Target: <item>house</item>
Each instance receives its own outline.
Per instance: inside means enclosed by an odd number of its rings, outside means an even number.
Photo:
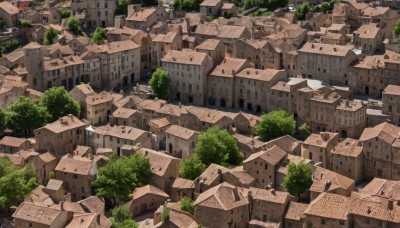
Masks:
[[[91,95],[94,95],[95,93],[95,92],[91,86],[90,84],[82,84],[75,86],[70,92],[69,90],[69,95],[79,103],[81,107],[81,113],[86,116],[87,109],[87,105],[86,98]]]
[[[313,182],[309,190],[311,195],[310,200],[312,201],[316,199],[321,193],[326,192],[332,193],[344,196],[350,196],[352,191],[354,190],[355,184],[354,180],[347,177],[326,169],[314,165],[313,170],[313,174],[312,178]]]
[[[13,215],[14,221],[16,227],[49,227],[47,228],[56,227],[63,227],[68,223],[66,222],[72,218],[72,214],[64,210],[61,202],[60,208],[56,208],[24,202],[17,208]]]
[[[383,48],[384,34],[383,30],[378,27],[376,23],[369,23],[371,24],[366,24],[359,27],[353,34],[353,42],[356,48],[358,48],[362,50],[367,54],[373,54],[377,51],[382,51]]]
[[[128,5],[128,11],[126,19],[126,27],[134,29],[139,29],[144,31],[147,29],[149,29],[155,24],[159,21],[163,21],[168,19],[169,15],[163,7],[158,7],[144,8],[143,9],[141,5]]]
[[[166,143],[167,151],[174,156],[183,159],[191,156],[195,151],[197,140],[199,133],[195,131],[176,125],[172,125],[165,131],[166,137]]]
[[[310,203],[308,207],[304,212],[305,218],[305,224],[309,226],[332,227],[349,227],[349,222],[348,209],[349,211],[351,201],[349,197],[328,193],[323,193]]]
[[[146,186],[136,188],[130,196],[133,199],[124,205],[127,205],[132,216],[135,216],[147,211],[156,209],[165,203],[169,197],[170,196],[163,191],[154,186],[150,185],[144,185]]]
[[[79,156],[65,155],[60,161],[55,169],[54,174],[55,179],[63,181],[64,189],[68,192],[72,194],[72,200],[75,201],[81,200],[93,195],[93,189],[91,185],[92,181],[96,179],[98,169],[108,161],[102,157],[98,156],[94,157],[92,156],[88,158]]]
[[[399,126],[400,126],[400,106],[398,102],[400,101],[400,86],[394,85],[388,85],[384,90],[382,94],[382,113],[390,116],[393,123]]]
[[[223,5],[224,4],[222,0],[204,0],[200,5],[200,12],[203,17],[210,15],[215,17],[218,16]]]
[[[144,148],[139,148],[136,152],[141,154],[145,157],[149,159],[153,176],[151,183],[154,186],[162,190],[163,191],[167,191],[169,186],[172,179],[173,178],[179,177],[179,171],[180,159],[174,157],[161,152],[156,151]]]
[[[308,208],[309,204],[299,203],[294,201],[290,201],[284,218],[284,227],[303,228],[303,226],[305,219],[304,211]]]
[[[249,200],[239,191],[237,187],[227,183],[222,183],[200,194],[194,203],[194,217],[197,222],[207,227],[213,228],[242,227],[247,227],[249,220]],[[211,213],[214,216],[210,216]]]
[[[34,130],[35,140],[35,149],[38,150],[52,151],[59,158],[66,154],[72,153],[74,149],[77,145],[84,145],[85,141],[85,124],[76,117],[72,115],[67,115],[69,116],[62,117],[54,122],[46,125],[43,127]]]
[[[103,92],[98,94],[93,94],[86,97],[86,102],[85,100],[86,106],[86,117],[92,125],[93,125],[109,121],[109,116],[111,115],[113,98],[110,93]]]
[[[15,153],[20,150],[26,150],[30,149],[31,145],[30,141],[26,139],[22,138],[18,138],[9,136],[4,136],[0,141],[0,150],[5,153],[9,153],[11,154]]]
[[[121,125],[142,129],[142,113],[139,111],[133,109],[125,108],[119,108],[113,112],[109,117],[110,123],[112,125]]]
[[[359,145],[358,140],[347,138],[339,143],[331,150],[331,170],[336,172],[340,174],[355,180],[355,183],[360,183],[363,179],[363,147]]]
[[[224,44],[226,52],[230,55],[234,53],[233,52],[234,46],[236,41],[240,39],[250,39],[251,37],[251,33],[249,29],[244,26],[223,25],[220,29],[220,31],[218,35],[217,34],[217,38],[221,40]]]
[[[201,52],[205,53],[209,55],[213,61],[214,65],[216,65],[222,62],[225,57],[225,47],[222,41],[217,39],[206,39],[206,40],[197,46],[196,45],[195,51],[197,52]]]
[[[195,189],[194,181],[178,177],[174,178],[172,178],[169,188],[168,193],[171,198],[172,201],[176,202],[180,201],[183,197],[188,197],[189,199],[193,199],[194,197],[194,187]]]
[[[11,3],[6,1],[0,3],[0,18],[5,22],[7,27],[16,27],[17,25],[17,17],[19,13],[19,9]]]
[[[301,155],[303,158],[312,160],[316,163],[321,163],[322,167],[330,169],[330,164],[331,150],[337,145],[339,137],[337,133],[326,132],[322,132],[319,134],[312,134],[306,139],[302,145],[302,151]]]
[[[281,164],[287,157],[287,153],[283,150],[276,146],[273,146],[267,150],[258,152],[251,155],[245,160],[243,162],[243,170],[248,172],[251,176],[255,178],[255,187],[261,188],[265,188],[269,185],[275,188],[276,184],[276,173]]]
[[[161,60],[169,51],[174,50],[178,50],[178,51],[182,50],[182,37],[179,33],[173,32],[169,32],[165,34],[159,34],[155,36],[152,40],[152,44],[151,46],[152,54],[151,52],[152,59],[151,61],[152,65],[152,69],[157,69],[155,68],[161,67]]]
[[[207,75],[213,66],[212,59],[206,54],[188,49],[184,49],[180,51],[173,50],[166,54],[162,60],[162,65],[169,73],[171,89],[171,98],[183,102],[201,106],[205,103],[206,95],[206,83]]]
[[[154,146],[157,149],[166,149],[166,131],[171,125],[167,118],[163,117],[165,118],[159,118],[150,120],[149,122],[150,132],[156,137],[155,142],[158,144]]]
[[[71,2],[71,16],[74,16],[80,19],[84,26],[90,28],[95,28],[99,26],[104,27],[114,26],[114,13],[117,7],[116,2],[104,0],[96,2],[95,4],[89,0],[84,0],[82,1],[77,1]]]

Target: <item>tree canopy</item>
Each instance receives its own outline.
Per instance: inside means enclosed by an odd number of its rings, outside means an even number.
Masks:
[[[396,36],[399,36],[400,34],[400,21],[397,21],[394,31],[393,31]]]
[[[47,108],[48,111],[52,118],[52,122],[60,118],[69,114],[79,117],[80,111],[80,104],[70,96],[63,86],[58,87],[53,87],[46,90],[41,100],[43,106]]]
[[[1,109],[0,110],[0,129],[4,129],[6,126],[6,114],[5,110]]]
[[[243,157],[238,148],[237,142],[233,136],[226,130],[222,130],[216,127],[213,127],[204,132],[200,133],[197,143],[195,154],[188,158],[184,159],[181,163],[180,169],[180,173],[181,177],[192,180],[196,178],[212,163],[224,166],[237,165],[241,163],[243,159]]]
[[[307,2],[304,2],[304,3],[298,6],[295,11],[295,16],[296,16],[298,20],[302,20],[306,19],[306,15],[311,11],[313,7],[311,3]]]
[[[167,204],[168,203],[164,203],[163,208],[163,210],[160,216],[161,218],[162,224],[166,224],[169,220],[170,213],[170,209]]]
[[[310,127],[305,123],[303,123],[299,128],[299,133],[300,133],[302,137],[306,138],[311,135],[312,132],[311,131]]]
[[[127,11],[128,5],[133,4],[140,4],[145,7],[148,6],[157,6],[158,4],[158,0],[117,0],[117,6],[116,10],[115,15],[123,15],[127,16]]]
[[[310,166],[304,163],[294,164],[296,163],[289,163],[288,168],[287,174],[285,177],[282,185],[290,194],[295,195],[299,195],[305,192],[311,187],[312,183],[312,170]]]
[[[189,198],[185,196],[185,197],[182,198],[180,202],[180,207],[181,211],[183,211],[191,213],[193,212],[193,201]]]
[[[286,135],[293,135],[295,128],[295,121],[293,115],[289,114],[286,110],[278,110],[277,111],[273,111],[266,114],[262,114],[260,122],[256,126],[255,130],[256,134],[260,136],[261,140],[265,141],[280,137]]]
[[[161,68],[157,68],[155,72],[153,73],[149,83],[155,94],[159,97],[164,97],[168,94],[169,90],[169,73]]]
[[[104,39],[108,37],[107,36],[105,29],[101,27],[97,27],[93,35],[92,39],[93,43],[97,44],[99,44],[97,45],[102,44]]]
[[[53,41],[55,37],[59,34],[59,31],[53,28],[54,27],[51,27],[47,28],[44,34],[44,45],[49,45],[53,44]]]
[[[176,9],[184,10],[186,11],[199,10],[200,8],[200,4],[204,1],[202,0],[174,0],[173,3],[173,7]]]
[[[149,159],[137,153],[136,153],[128,157],[123,156],[117,159],[113,158],[104,166],[99,169],[97,179],[93,183],[97,196],[102,197],[114,204],[116,199],[120,201],[125,202],[129,200],[129,194],[132,193],[135,188],[143,186],[149,183],[152,176]]]
[[[68,30],[69,30],[75,35],[83,35],[83,32],[81,28],[79,19],[76,18],[72,16],[68,18],[67,22]]]
[[[196,155],[192,155],[192,156],[181,161],[180,166],[179,173],[180,171],[180,176],[187,179],[193,180],[199,176],[200,176],[203,171],[207,168],[198,158]]]
[[[34,174],[28,167],[20,168],[13,165],[9,157],[5,156],[5,157],[0,158],[0,210],[8,208],[12,206],[17,206],[23,201],[25,196],[29,194],[32,190],[38,186],[38,183]]]
[[[288,0],[245,0],[244,5],[244,9],[249,9],[249,8],[257,6],[263,8],[268,8],[269,11],[273,11],[278,8],[286,7],[288,4]]]
[[[124,205],[121,206],[117,207],[115,207],[112,211],[112,216],[110,219],[110,220],[112,223],[112,228],[137,228],[138,226],[138,224],[131,218],[131,214],[128,207]]]
[[[42,106],[36,101],[34,101],[26,97],[20,97],[20,99],[14,103],[8,108],[6,116],[6,126],[11,129],[15,131],[19,135],[31,135],[33,130],[43,126],[51,120],[51,116],[48,112],[46,108]]]

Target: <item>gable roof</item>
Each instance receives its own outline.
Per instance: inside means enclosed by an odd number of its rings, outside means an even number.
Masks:
[[[169,197],[169,195],[160,189],[152,185],[145,185],[145,186],[137,188],[136,188],[130,196],[131,196],[133,200],[139,199],[140,198],[146,195],[150,194],[159,196],[167,198]]]
[[[159,152],[149,149],[145,148],[141,148],[136,151],[149,159],[151,167],[152,173],[158,176],[164,176],[167,170],[172,166],[174,162],[175,162],[179,163],[176,165],[179,165],[180,159],[174,157],[161,152]]]
[[[303,213],[307,215],[315,216],[332,219],[344,220],[348,220],[348,211],[350,206],[350,202],[351,202],[349,197],[328,193],[321,193],[316,199],[312,201],[308,207]]]
[[[172,125],[164,132],[166,133],[177,137],[183,139],[187,140],[189,139],[198,132],[194,131],[190,129],[186,128],[176,125]]]
[[[277,146],[274,145],[274,146],[265,151],[261,151],[256,153],[251,154],[243,163],[247,163],[259,158],[270,164],[275,166],[279,162],[284,158],[286,157],[287,153],[283,150]]]

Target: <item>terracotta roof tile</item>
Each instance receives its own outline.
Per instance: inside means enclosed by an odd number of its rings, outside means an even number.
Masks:
[[[140,198],[144,196],[149,194],[161,196],[167,198],[170,196],[160,189],[152,185],[145,185],[145,186],[137,188],[134,191],[130,196],[131,196],[133,200],[139,199]]]
[[[76,117],[71,115],[72,116],[68,116],[62,117],[54,122],[46,125],[43,127],[41,127],[49,130],[55,133],[59,133],[84,126],[86,125],[82,122]]]
[[[198,132],[176,125],[171,125],[166,131],[166,133],[186,140],[190,139],[193,135],[198,134]]]
[[[300,203],[293,201],[292,200],[289,204],[287,212],[285,216],[285,219],[288,219],[298,221],[302,221],[300,220],[304,218],[304,212],[308,207],[309,206],[308,204]]]
[[[274,146],[268,149],[268,150],[255,153],[249,156],[243,163],[246,163],[252,161],[257,158],[259,158],[267,162],[272,165],[276,165],[286,157],[287,153],[283,150],[277,146]]]
[[[28,140],[24,138],[10,137],[12,136],[4,136],[0,141],[0,145],[12,147],[16,147],[18,148]]]
[[[316,199],[311,202],[309,206],[304,212],[304,214],[309,215],[327,218],[331,219],[346,220],[348,219],[348,212],[350,205],[350,198],[344,196],[328,193],[321,193]]]

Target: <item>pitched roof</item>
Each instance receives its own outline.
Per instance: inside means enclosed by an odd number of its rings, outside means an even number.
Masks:
[[[87,95],[91,95],[95,93],[95,92],[91,86],[89,85],[91,84],[80,84],[76,86],[75,86],[74,90],[75,88],[77,89],[83,93],[83,94]]]
[[[68,115],[70,116],[66,116],[62,117],[54,122],[46,125],[40,129],[46,129],[51,131],[55,133],[58,133],[70,130],[76,128],[78,128],[86,125],[82,122],[76,117],[72,115]]]
[[[77,228],[75,227],[84,228],[93,228],[91,227],[107,228],[111,227],[112,223],[111,222],[108,218],[103,215],[95,213],[74,213],[74,215],[72,219],[68,225],[67,224],[66,228]]]
[[[170,62],[183,64],[198,65],[202,65],[202,63],[208,58],[210,61],[211,59],[207,54],[200,52],[196,52],[190,49],[183,49],[182,51],[172,50],[165,55],[162,60],[164,62]]]
[[[400,86],[394,85],[388,85],[384,90],[384,94],[399,96],[400,96]]]
[[[369,23],[371,24],[366,24],[359,27],[354,33],[359,34],[359,37],[362,38],[367,38],[372,39],[376,38],[380,30],[381,29],[377,27],[377,24],[373,23]]]
[[[183,189],[194,189],[194,182],[195,181],[186,179],[178,177],[177,178],[173,178],[170,183],[170,187],[172,188]]]
[[[332,191],[336,189],[353,190],[352,185],[354,188],[355,181],[347,177],[332,171],[319,167],[315,166],[314,168],[313,166],[313,178],[312,176],[313,182],[311,188],[310,186],[310,191],[317,192],[328,192]]]
[[[200,206],[218,209],[225,210],[225,211],[240,207],[249,204],[248,200],[244,197],[242,193],[234,186],[225,182],[218,185],[200,194],[194,203],[194,206]]]
[[[111,93],[106,92],[102,92],[98,94],[93,94],[86,97],[86,101],[87,105],[96,105],[101,104],[112,101],[113,99]]]
[[[309,136],[304,142],[304,144],[324,148],[326,148],[331,141],[336,137],[337,139],[338,133],[326,132],[320,132],[320,134],[316,134],[314,133]]]
[[[119,108],[111,114],[113,115],[111,116],[118,118],[127,119],[134,115],[134,114],[138,112],[137,110],[126,108]]]
[[[285,71],[271,69],[267,69],[263,70],[251,68],[245,68],[236,75],[236,77],[240,78],[244,78],[262,81],[266,81],[266,82],[270,81],[279,74]]]
[[[5,1],[1,2],[0,3],[0,8],[4,10],[6,13],[12,15],[17,14],[19,13],[19,9],[15,6],[9,2]]]
[[[160,189],[152,185],[145,185],[145,186],[137,188],[136,188],[130,196],[131,196],[133,200],[139,199],[140,198],[144,196],[149,194],[156,195],[167,198],[170,196]]]
[[[246,27],[242,26],[237,26],[225,25],[223,26],[222,26],[218,35],[219,38],[239,39],[239,37],[240,39],[247,29]]]
[[[13,218],[18,219],[34,222],[39,224],[50,225],[61,216],[61,210],[50,207],[33,204],[24,202],[17,209],[13,214]]]
[[[125,139],[133,141],[138,139],[140,137],[145,134],[150,134],[150,133],[137,128],[135,128],[128,126],[122,126],[124,125],[117,126],[117,125],[110,128],[103,128],[104,130],[106,135],[111,136],[118,138]],[[99,127],[95,129],[95,133],[97,129],[102,128],[103,127]]]
[[[386,142],[390,144],[391,144],[397,139],[400,137],[400,128],[390,123],[386,122],[385,122],[370,128],[365,128],[359,140],[361,142],[367,141],[377,137]]]
[[[96,196],[91,196],[89,197],[77,202],[84,208],[87,209],[91,212],[97,213],[100,214],[104,214],[105,203],[104,200]]]
[[[288,219],[298,221],[302,221],[300,220],[304,218],[304,212],[308,207],[310,205],[306,204],[293,201],[292,200],[289,204],[288,209],[285,216],[285,219]]]
[[[265,151],[261,151],[250,155],[243,163],[247,163],[254,160],[255,159],[259,158],[272,165],[277,165],[278,162],[282,161],[282,159],[286,157],[287,153],[283,150],[277,146],[274,146]]]
[[[144,148],[140,148],[137,152],[143,155],[149,159],[151,167],[152,173],[158,176],[164,176],[167,170],[170,168],[177,168],[174,166],[172,167],[174,161],[175,162],[179,163],[180,159],[174,157],[161,152],[159,152],[149,149]]]
[[[291,136],[290,135],[286,135],[269,141],[264,143],[262,146],[263,150],[271,148],[274,146],[277,146],[282,149],[286,151],[288,153],[293,153],[294,150],[299,146],[300,146],[300,141],[299,141]]]
[[[75,174],[84,175],[85,176],[90,174],[93,163],[93,160],[92,160],[88,158],[77,156],[72,156],[66,155],[64,156],[63,156],[55,169],[57,171],[71,173]]]
[[[300,53],[311,53],[321,55],[326,55],[339,56],[343,57],[347,55],[350,51],[351,53],[354,46],[352,45],[348,45],[344,46],[328,44],[314,43],[307,42],[302,48],[297,51]]]
[[[135,12],[127,17],[126,20],[130,21],[146,21],[146,19],[150,17],[153,13],[156,13],[157,9],[155,8],[145,8],[147,9],[143,9],[137,12]]]
[[[200,6],[204,6],[213,7],[222,2],[221,0],[204,0],[200,5]]]
[[[378,178],[375,178],[367,184],[364,188],[359,190],[360,193],[373,196],[377,196],[389,199],[390,198],[396,200],[400,200],[400,181],[395,181]]]
[[[347,138],[341,142],[338,143],[331,151],[332,154],[339,154],[344,156],[357,157],[362,154],[363,148],[362,146],[358,146],[358,140],[353,139],[349,138]]]
[[[168,134],[187,140],[189,139],[198,132],[176,125],[171,125],[165,132]]]
[[[290,196],[289,192],[277,191],[273,189],[263,189],[254,187],[250,187],[248,190],[247,195],[251,193],[253,199],[259,201],[266,201],[272,203],[281,204],[285,204],[288,199]]]
[[[350,202],[351,202],[349,197],[328,193],[321,193],[316,199],[312,201],[308,207],[303,213],[307,215],[315,216],[332,219],[344,220],[348,220],[348,211],[350,206]]]
[[[215,50],[218,46],[219,45],[223,44],[221,40],[213,39],[207,39],[195,48],[197,51],[197,49],[204,50]]]
[[[152,119],[149,121],[149,125],[150,127],[154,127],[159,129],[169,126],[171,124],[168,120],[167,118],[159,118],[157,119]]]
[[[27,139],[23,138],[12,137],[10,136],[4,136],[0,141],[0,145],[12,147],[19,147],[27,141]]]
[[[216,66],[212,72],[211,71],[210,76],[227,77],[234,77],[241,69],[247,65],[250,65],[249,61],[245,59],[234,58],[230,58],[228,57],[223,60],[223,62]]]
[[[90,50],[97,53],[105,52],[109,54],[126,51],[139,48],[141,47],[133,41],[131,40],[124,40],[122,41],[117,41],[101,45],[97,45],[87,46],[88,50]]]
[[[169,32],[166,34],[159,34],[155,36],[152,40],[154,42],[171,43],[172,43],[179,34],[175,32]]]

